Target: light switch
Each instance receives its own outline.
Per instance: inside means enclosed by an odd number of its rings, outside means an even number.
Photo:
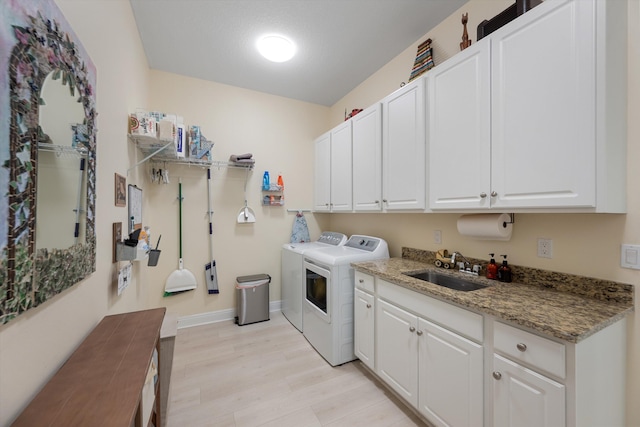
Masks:
[[[640,269],[640,245],[635,245],[621,244],[621,267],[635,269]]]

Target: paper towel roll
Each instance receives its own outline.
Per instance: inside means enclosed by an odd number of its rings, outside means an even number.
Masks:
[[[510,240],[512,231],[511,218],[509,214],[486,214],[464,215],[459,218],[457,222],[457,226],[458,232],[462,235],[482,240],[501,240],[503,241]]]

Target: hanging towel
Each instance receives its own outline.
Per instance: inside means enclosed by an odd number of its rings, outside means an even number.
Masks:
[[[290,243],[299,243],[310,242],[310,237],[308,228],[306,220],[303,215],[302,212],[298,212],[294,220]]]

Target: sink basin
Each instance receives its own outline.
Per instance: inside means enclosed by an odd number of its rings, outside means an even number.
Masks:
[[[408,276],[452,289],[460,291],[472,291],[484,288],[488,286],[460,278],[431,271],[426,272],[410,273],[402,273]]]

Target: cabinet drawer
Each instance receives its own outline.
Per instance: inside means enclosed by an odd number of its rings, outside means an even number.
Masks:
[[[374,276],[369,275],[355,270],[355,287],[363,290],[373,294],[374,292]]]
[[[495,350],[504,354],[515,360],[527,363],[532,366],[543,370],[560,378],[565,378],[565,367],[566,363],[565,352],[565,345],[533,334],[498,322],[494,322],[494,344]]]

